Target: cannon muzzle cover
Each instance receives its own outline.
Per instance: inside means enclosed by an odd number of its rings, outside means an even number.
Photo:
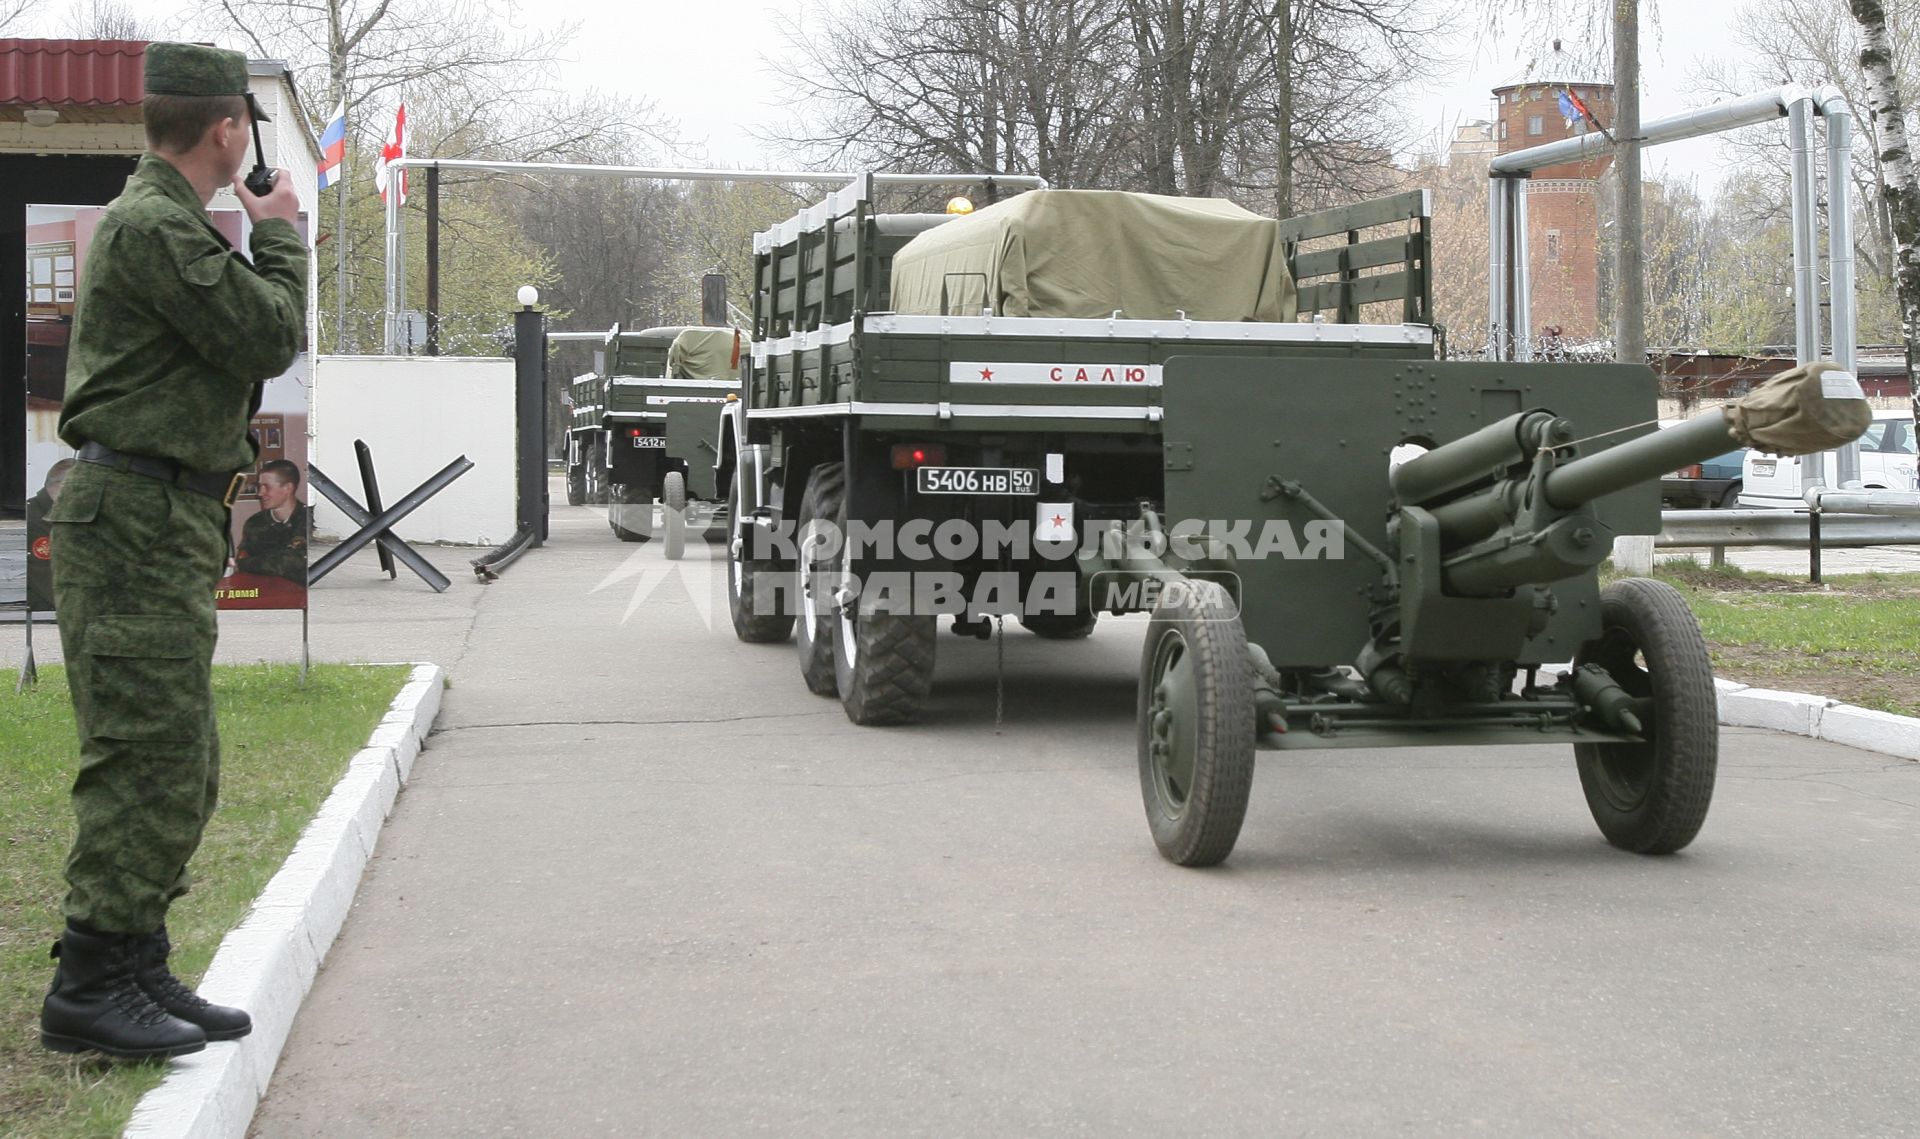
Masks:
[[[1777,455],[1796,456],[1830,450],[1859,438],[1871,424],[1872,414],[1855,376],[1830,362],[1807,363],[1775,377],[1724,408],[1730,433],[1742,444]]]

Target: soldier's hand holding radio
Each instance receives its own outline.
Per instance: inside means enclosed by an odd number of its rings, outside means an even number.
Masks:
[[[285,170],[272,170],[273,178],[269,191],[257,197],[247,185],[247,179],[252,176],[236,174],[232,181],[234,193],[252,221],[256,223],[269,218],[277,218],[296,224],[300,204]]]

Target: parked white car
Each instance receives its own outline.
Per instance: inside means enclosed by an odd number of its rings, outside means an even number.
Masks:
[[[1875,411],[1872,424],[1859,442],[1860,478],[1855,488],[1916,491],[1916,444],[1913,414],[1907,410]],[[1799,457],[1783,457],[1756,450],[1748,450],[1743,466],[1743,481],[1737,504],[1744,507],[1804,508],[1802,472],[1807,460]]]

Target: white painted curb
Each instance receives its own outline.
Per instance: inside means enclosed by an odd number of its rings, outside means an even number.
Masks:
[[[380,831],[438,713],[445,684],[443,668],[420,663],[302,835],[292,853],[256,899],[243,921],[224,938],[197,990],[210,1001],[244,1008],[253,1018],[252,1034],[235,1043],[211,1043],[204,1051],[173,1061],[163,1082],[139,1100],[124,1135],[128,1139],[243,1139],[279,1058],[295,1016],[345,918]]]
[[[1767,728],[1912,760],[1920,760],[1920,719],[1849,705],[1830,698],[1751,687],[1722,679],[1715,679],[1719,695],[1719,719],[1722,724]]]
[[[1718,723],[1723,725],[1761,728],[1827,741],[1920,762],[1920,719],[1849,705],[1827,697],[1755,687],[1716,677]],[[1542,674],[1563,673],[1571,670],[1571,663],[1541,665]]]

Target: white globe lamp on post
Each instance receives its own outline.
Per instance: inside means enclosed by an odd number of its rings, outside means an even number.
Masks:
[[[529,284],[519,287],[517,294],[518,301],[525,308],[531,308],[539,302],[539,293],[536,287]]]

